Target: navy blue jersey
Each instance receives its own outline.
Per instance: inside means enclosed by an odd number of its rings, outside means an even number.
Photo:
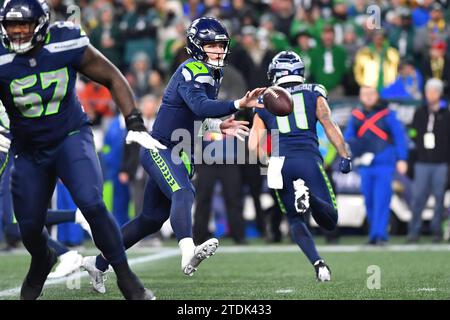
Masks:
[[[279,156],[284,156],[288,158],[295,158],[298,152],[306,152],[315,154],[321,159],[321,155],[318,146],[318,139],[316,131],[317,118],[316,115],[316,103],[319,96],[327,97],[326,89],[321,85],[313,84],[302,84],[286,88],[291,94],[294,101],[294,110],[290,115],[281,117],[274,115],[265,109],[257,109],[256,112],[260,117],[268,130],[279,130],[279,143],[278,150]],[[277,151],[277,146],[272,145],[272,149]]]
[[[89,43],[87,36],[79,27],[67,22],[59,22],[51,25],[43,46],[43,47],[33,54],[18,54],[11,52],[0,44],[0,99],[4,104],[10,120],[10,129],[18,148],[39,149],[55,145],[66,137],[69,132],[79,129],[83,124],[88,123],[88,119],[81,106],[76,96],[75,85],[77,73],[84,52]]]
[[[234,105],[233,101],[216,101],[223,75],[222,70],[215,70],[200,62],[193,59],[189,59],[180,65],[171,78],[167,86],[162,99],[162,103],[153,126],[152,136],[160,141],[167,146],[173,146],[179,141],[171,141],[172,133],[177,129],[184,129],[189,132],[191,139],[191,147],[195,136],[199,133],[194,131],[194,121],[202,121],[208,118],[219,118],[233,113],[237,111]]]

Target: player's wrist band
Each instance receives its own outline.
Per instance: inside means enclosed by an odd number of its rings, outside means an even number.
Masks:
[[[130,131],[147,131],[146,129],[143,121],[141,112],[137,109],[133,109],[133,110],[130,114],[125,117],[125,121],[127,129]]]

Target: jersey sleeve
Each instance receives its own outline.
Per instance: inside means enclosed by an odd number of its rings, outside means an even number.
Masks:
[[[234,105],[234,101],[219,101],[208,98],[206,91],[206,84],[214,85],[214,79],[209,73],[208,69],[201,62],[190,62],[181,69],[182,76],[177,90],[180,95],[187,105],[197,116],[205,118],[217,118],[229,115],[237,111],[236,107]]]
[[[324,86],[320,84],[315,84],[312,89],[314,93],[318,96],[322,96],[323,98],[328,99],[328,93],[325,87],[326,86]]]
[[[64,53],[73,67],[77,69],[81,63],[85,51],[89,44],[89,39],[84,31],[81,27],[70,22],[62,21],[54,23],[50,28],[43,47],[52,53]]]

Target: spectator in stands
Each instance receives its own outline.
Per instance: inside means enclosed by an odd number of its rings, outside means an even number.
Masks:
[[[276,1],[271,1],[270,6],[271,4],[271,10],[273,14],[275,29],[283,33],[287,36],[289,36],[291,25],[294,19],[295,13],[295,9],[293,0],[278,0]]]
[[[48,0],[50,8],[50,13],[51,20],[52,22],[59,21],[66,21],[69,16],[68,7],[65,5],[63,0]]]
[[[152,10],[147,2],[143,0],[129,0],[130,4],[126,9],[127,11],[122,18],[119,26],[122,32],[123,38],[125,39],[124,48],[124,64],[129,67],[135,55],[140,52],[144,52],[149,56],[151,61],[156,61],[157,55],[157,40],[156,42],[157,26],[159,20],[154,10]]]
[[[344,33],[344,41],[342,45],[345,50],[347,59],[346,66],[350,69],[345,73],[343,81],[342,80],[346,97],[347,96],[357,96],[359,91],[359,87],[356,82],[354,74],[349,66],[354,66],[355,57],[358,50],[363,46],[364,42],[362,38],[357,34],[355,25],[350,23],[345,26]]]
[[[429,51],[429,54],[424,57],[422,61],[422,71],[424,75],[425,79],[437,78],[443,81],[444,86],[444,90],[443,94],[446,98],[450,98],[450,57],[447,53],[447,46],[445,42],[441,40],[438,40],[433,43]]]
[[[248,88],[259,87],[264,87],[267,82],[267,67],[275,54],[273,51],[268,48],[263,48],[257,36],[255,27],[251,26],[246,26],[242,28],[239,43],[231,52],[229,60],[231,64],[240,70],[246,81]]]
[[[298,6],[296,11],[295,18],[292,22],[290,29],[290,37],[292,38],[302,31],[306,31],[315,42],[320,42],[320,31],[317,26],[317,22],[320,17],[320,10],[318,6],[314,5],[314,3],[310,3],[310,5],[306,5]]]
[[[450,24],[444,20],[444,13],[442,5],[438,2],[434,2],[430,7],[430,20],[422,27],[417,29],[415,37],[415,49],[420,55],[425,56],[431,45],[435,42],[439,40],[446,42],[450,40]]]
[[[417,5],[418,5],[412,12],[412,17],[414,26],[418,28],[421,27],[425,26],[428,22],[430,18],[430,15],[429,8],[434,1],[435,3],[435,0],[417,0]]]
[[[389,85],[395,81],[397,77],[397,73],[400,60],[399,54],[397,50],[389,45],[382,30],[375,30],[372,35],[372,42],[367,46],[360,49],[357,53],[355,58],[354,71],[355,79],[360,86],[367,86],[376,88],[379,92],[384,87]]]
[[[90,40],[93,46],[97,48],[101,52],[116,66],[121,69],[123,60],[122,55],[122,51],[121,32],[114,20],[114,7],[108,4],[103,7],[100,11],[100,24],[91,32],[90,36]]]
[[[390,99],[401,100],[422,100],[423,78],[419,70],[415,68],[414,64],[414,60],[412,58],[406,57],[400,65],[399,70],[399,75],[394,83],[393,83],[387,87],[382,89],[380,94],[382,98],[386,100]]]
[[[411,13],[410,9],[405,7],[401,7],[395,12],[400,18],[400,26],[393,26],[389,32],[389,41],[392,46],[398,50],[399,54],[402,59],[408,56],[408,57],[413,56],[414,53],[415,29],[412,24],[412,20]]]
[[[160,63],[162,63],[165,70],[168,70],[171,66],[176,55],[179,49],[185,50],[186,40],[185,31],[189,25],[189,21],[184,17],[178,17],[173,20],[173,24],[166,28],[159,30],[159,44],[162,49],[162,53]],[[177,66],[180,64],[176,64]]]
[[[450,112],[448,108],[448,104],[442,99],[443,87],[442,81],[435,78],[426,81],[425,92],[426,101],[424,106],[416,110],[411,127],[412,137],[416,145],[417,161],[414,167],[414,174],[413,197],[411,208],[413,216],[409,226],[408,242],[413,243],[417,243],[421,234],[422,218],[422,214],[430,194],[434,196],[435,200],[434,209],[434,215],[431,224],[431,231],[433,235],[433,242],[440,242],[442,239],[442,220],[444,208],[444,196],[447,183],[448,170],[448,166],[450,159]]]
[[[130,72],[126,75],[129,83],[134,93],[138,98],[150,93],[151,88],[150,84],[151,66],[150,59],[148,55],[144,52],[138,52],[133,58],[130,70]]]
[[[113,102],[112,97],[108,89],[103,86],[91,81],[84,83],[80,81],[79,90],[77,87],[77,94],[80,101],[85,111],[88,115],[93,125],[100,125],[104,117],[112,117],[114,114]]]
[[[257,25],[258,21],[258,17],[257,17],[255,9],[250,4],[243,0],[231,0],[231,8],[226,18],[229,19],[232,27],[228,30],[232,30],[231,34],[239,32],[242,26],[249,25]]]
[[[277,51],[277,52],[289,49],[290,45],[287,36],[283,33],[275,30],[272,15],[266,14],[260,17],[260,25],[258,30],[257,35],[261,42],[261,46],[264,48],[268,48]]]
[[[312,82],[310,81],[311,61],[311,54],[313,47],[313,43],[315,46],[315,40],[311,36],[307,29],[300,29],[294,37],[295,42],[293,50],[295,52],[301,57],[304,63],[305,67],[305,78],[308,82]]]
[[[346,63],[347,62],[345,49],[334,42],[335,38],[334,29],[330,24],[324,27],[321,39],[321,43],[315,48],[311,50],[311,82],[319,83],[319,84],[324,85],[328,92],[330,98],[343,96],[343,90],[342,81],[348,69]]]

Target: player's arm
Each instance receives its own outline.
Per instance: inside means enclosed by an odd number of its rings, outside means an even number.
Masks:
[[[248,144],[248,148],[250,152],[257,153],[259,158],[262,159],[266,156],[261,143],[267,136],[267,132],[265,124],[259,115],[256,112],[253,119],[253,124],[250,132]]]
[[[206,94],[205,85],[194,80],[182,82],[178,87],[178,92],[189,108],[198,116],[204,118],[218,118],[232,114],[241,108],[251,108],[255,107],[262,108],[262,104],[258,103],[257,99],[266,88],[257,88],[251,91],[247,92],[245,96],[240,99],[233,101],[222,101],[210,99]]]
[[[332,120],[331,115],[331,111],[328,104],[326,99],[321,96],[319,96],[317,100],[316,112],[316,116],[319,121],[322,125],[329,140],[333,145],[342,159],[340,165],[342,172],[346,173],[351,171],[351,163],[350,152],[346,144],[341,131],[337,124]]]
[[[132,91],[126,79],[121,73],[107,58],[91,45],[88,45],[83,55],[78,71],[92,80],[106,87],[110,90],[114,101],[117,105],[124,116],[127,128],[129,132],[126,138],[127,143],[135,142],[140,144],[145,148],[154,150],[161,149],[165,149],[165,147],[147,133],[141,114],[137,108],[134,100]]]
[[[109,89],[115,102],[124,116],[126,117],[132,113],[132,111],[136,109],[136,105],[134,100],[132,91],[126,79],[116,67],[101,53],[90,44],[85,51],[78,71],[92,80],[104,86]]]

